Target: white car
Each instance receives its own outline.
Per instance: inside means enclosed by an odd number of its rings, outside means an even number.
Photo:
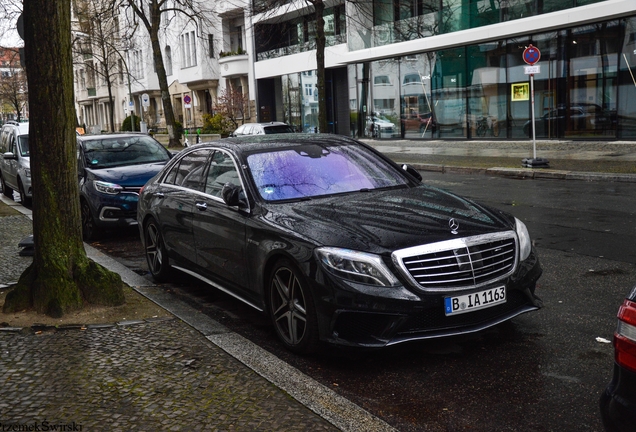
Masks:
[[[20,193],[22,204],[30,207],[32,199],[32,192],[30,162],[28,123],[20,123],[13,121],[9,121],[2,128],[0,136],[0,152],[2,155],[0,161],[0,182],[3,194],[8,197],[13,198],[13,191],[17,191]]]
[[[382,138],[392,138],[396,130],[395,124],[383,117],[379,116],[368,116],[367,119],[367,135],[371,137]]]

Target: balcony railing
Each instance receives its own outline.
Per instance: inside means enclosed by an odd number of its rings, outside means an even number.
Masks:
[[[226,56],[219,58],[220,72],[222,78],[237,76],[248,75],[249,69],[248,54],[242,54],[240,55],[236,55]]]
[[[316,45],[315,40],[303,43],[279,48],[262,52],[257,54],[257,60],[260,61],[303,52],[310,51],[316,49]],[[326,46],[328,47],[346,43],[346,37],[345,33],[340,35],[332,35],[326,37]]]

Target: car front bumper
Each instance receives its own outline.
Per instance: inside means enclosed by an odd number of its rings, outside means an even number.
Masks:
[[[117,195],[95,194],[90,197],[90,201],[96,225],[102,228],[109,228],[137,226],[137,216],[138,194],[133,192],[125,192]]]
[[[507,278],[479,288],[448,292],[416,292],[403,286],[372,288],[345,283],[324,271],[318,271],[315,288],[320,334],[322,340],[338,345],[377,348],[409,341],[444,337],[475,332],[491,327],[524,313],[540,309],[542,305],[541,300],[534,294],[536,283],[542,272],[540,264],[534,253],[521,264],[515,273]],[[506,302],[490,307],[456,315],[445,316],[445,297],[477,292],[504,285],[506,289]]]

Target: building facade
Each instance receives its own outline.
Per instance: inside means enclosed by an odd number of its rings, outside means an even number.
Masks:
[[[191,132],[202,127],[205,114],[214,114],[217,100],[221,96],[230,91],[242,92],[251,103],[242,120],[256,120],[255,99],[250,83],[254,80],[245,48],[249,31],[244,24],[246,5],[218,1],[213,14],[210,9],[194,20],[177,13],[166,13],[162,21],[164,26],[159,32],[160,46],[167,77],[170,97],[176,121]],[[110,130],[109,95],[106,83],[97,63],[102,59],[99,55],[100,45],[110,45],[113,49],[110,54],[112,67],[111,92],[114,103],[114,129],[119,131],[125,118],[133,113],[141,118],[143,128],[165,131],[166,125],[160,87],[149,36],[129,9],[123,7],[115,20],[118,29],[110,33],[106,43],[84,32],[84,39],[90,38],[90,46],[75,59],[75,93],[78,122],[91,132]],[[75,0],[74,5],[74,28],[83,30],[82,19],[76,11],[95,0]],[[76,45],[82,43],[76,36]],[[133,34],[130,28],[138,28]],[[90,25],[92,34],[96,29]],[[74,34],[83,33],[75,30]]]
[[[636,140],[636,10],[633,0],[371,0],[364,2],[325,0],[327,132],[347,135],[400,139],[529,139],[534,129],[537,138],[556,139]],[[247,2],[218,2],[210,25],[196,25],[175,16],[161,33],[164,61],[169,78],[171,98],[178,120],[187,128],[201,127],[203,114],[213,114],[219,96],[230,91],[239,91],[251,102],[242,120],[283,121],[304,132],[317,132],[318,107],[314,10],[304,2],[291,2],[286,6],[255,14]],[[134,110],[152,127],[164,126],[159,88],[153,66],[149,41],[137,33],[126,51]],[[78,106],[91,106],[84,116],[101,125],[99,89],[90,96],[79,70],[76,74]],[[117,110],[122,116],[130,100],[123,78],[118,88]],[[532,45],[541,56],[530,71],[523,53]],[[142,94],[150,97],[149,107],[142,107]]]
[[[552,139],[636,139],[636,8],[631,0],[504,1],[466,0],[372,0],[362,6],[341,2],[327,10],[328,44],[326,55],[329,132],[358,136],[370,135],[372,129],[381,131],[380,137],[419,139],[528,139],[532,132],[532,92],[534,96],[535,133],[537,137]],[[256,44],[255,76],[259,95],[258,105],[267,109],[260,116],[290,122],[304,130],[310,122],[311,95],[304,91],[305,76],[311,76],[316,64],[314,52],[299,35],[313,19],[310,10],[299,19],[286,8],[279,15],[269,14],[254,18],[256,31],[284,23],[293,34],[274,47]],[[523,53],[531,44],[540,51],[539,72],[527,75]],[[299,118],[288,114],[289,106],[298,103]]]
[[[10,48],[0,47],[0,124],[10,120],[28,121],[29,116],[28,107],[28,92],[26,75],[21,65],[20,52],[21,48]]]

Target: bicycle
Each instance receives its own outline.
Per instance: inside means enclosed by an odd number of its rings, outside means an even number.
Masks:
[[[490,131],[491,136],[498,137],[499,135],[499,129],[497,119],[484,116],[477,120],[477,127],[476,132],[479,137],[484,137],[487,131]]]

